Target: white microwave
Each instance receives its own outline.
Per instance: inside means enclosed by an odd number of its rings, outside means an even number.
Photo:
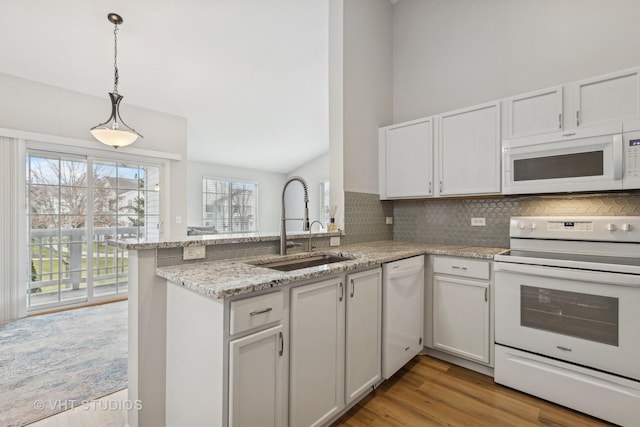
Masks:
[[[609,125],[506,140],[502,141],[502,194],[519,194],[617,190],[640,188],[640,122],[628,122]]]

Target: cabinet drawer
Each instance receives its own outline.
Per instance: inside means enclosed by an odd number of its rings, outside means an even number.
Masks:
[[[283,316],[284,296],[282,291],[272,293],[231,302],[230,307],[230,334],[233,335],[248,330],[282,320]]]
[[[488,280],[490,276],[490,265],[488,261],[466,259],[449,257],[438,257],[434,257],[434,273],[447,274]]]

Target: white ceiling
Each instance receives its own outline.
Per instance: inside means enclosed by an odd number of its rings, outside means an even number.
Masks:
[[[108,104],[108,94],[113,88],[113,25],[105,18],[109,12],[117,12],[125,19],[118,32],[119,91],[124,97],[123,104],[131,104],[188,118],[188,159],[286,173],[328,151],[328,0],[62,0],[13,0],[4,2],[0,16],[0,72],[104,98]],[[107,117],[96,117],[96,124]]]

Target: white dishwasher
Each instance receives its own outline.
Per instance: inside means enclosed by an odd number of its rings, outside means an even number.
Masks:
[[[424,257],[423,255],[383,264],[383,306],[382,373],[385,380],[390,377],[423,349],[424,297]]]

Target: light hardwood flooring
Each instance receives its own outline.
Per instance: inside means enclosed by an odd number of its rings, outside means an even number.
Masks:
[[[336,422],[333,427],[390,426],[500,427],[552,426],[557,427],[594,427],[611,426],[605,422],[494,383],[492,378],[427,356],[417,356],[391,379],[386,381]],[[95,410],[79,407],[30,424],[31,427],[126,427],[127,411]],[[108,402],[127,401],[127,389],[102,398]]]
[[[333,427],[388,426],[424,426],[477,427],[518,426],[591,427],[612,425],[605,422],[494,383],[492,378],[427,356],[417,356],[391,379],[386,381],[377,389],[365,398],[336,422]]]

